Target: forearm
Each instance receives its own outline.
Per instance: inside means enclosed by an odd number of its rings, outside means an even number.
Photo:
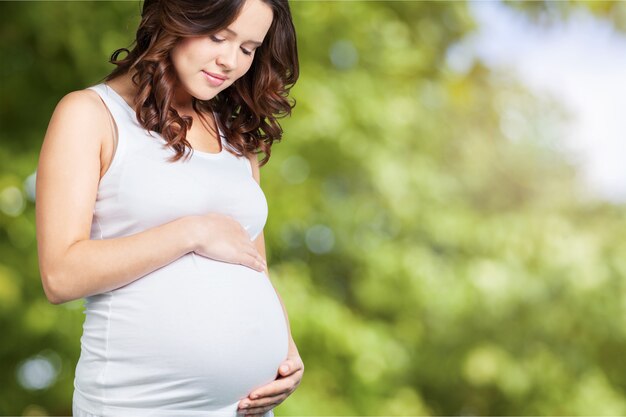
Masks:
[[[265,247],[265,242],[264,235],[263,231],[255,238],[254,243],[258,251],[266,262],[265,263],[265,267],[263,271],[272,285],[275,292],[281,304],[286,323],[288,334],[289,345],[290,349],[296,349],[291,333],[287,310],[276,288],[271,281],[269,277],[269,270],[267,264],[267,257]]]
[[[55,263],[47,280],[50,289],[52,301],[57,304],[113,290],[128,284],[192,251],[194,243],[188,233],[189,227],[188,218],[182,218],[127,237],[98,240],[82,240],[71,245]]]
[[[278,292],[274,286],[274,289],[280,301],[285,317],[285,319],[287,324],[288,336],[289,344],[289,348],[297,350],[297,348],[294,340],[293,339],[290,328],[290,325],[286,308]]]
[[[283,311],[286,323],[288,334],[289,345],[290,349],[293,348],[297,349],[294,341],[291,334],[290,325],[287,310],[281,297],[278,291],[272,282],[272,285],[277,296],[281,304]],[[269,274],[268,267],[267,269],[266,267],[265,272],[269,280]]]

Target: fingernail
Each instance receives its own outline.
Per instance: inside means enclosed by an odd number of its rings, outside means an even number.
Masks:
[[[243,403],[241,406],[241,408],[246,408],[250,405],[247,403]]]
[[[251,396],[252,399],[257,399],[259,397],[258,394],[254,394],[252,395]]]
[[[287,365],[283,365],[282,367],[281,365],[281,369],[284,373],[285,372],[289,369]]]

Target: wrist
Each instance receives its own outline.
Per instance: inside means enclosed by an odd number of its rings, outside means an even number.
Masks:
[[[288,345],[288,349],[290,352],[294,352],[298,353],[298,350],[294,340],[293,339],[290,334]]]
[[[181,234],[181,240],[185,253],[189,253],[194,251],[198,249],[198,245],[199,239],[197,235],[198,233],[198,229],[196,221],[196,216],[185,216],[185,217],[178,219],[179,223],[177,228]]]

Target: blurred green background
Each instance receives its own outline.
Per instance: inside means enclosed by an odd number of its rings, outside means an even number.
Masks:
[[[292,118],[282,120],[285,136],[262,171],[262,185],[269,201],[269,217],[265,232],[271,278],[287,306],[293,333],[306,367],[300,388],[275,411],[277,415],[626,415],[626,241],[626,209],[618,204],[583,197],[575,168],[553,145],[567,116],[554,101],[530,94],[515,79],[475,61],[464,74],[449,68],[445,58],[448,47],[477,29],[465,2],[292,1],[299,42],[302,75],[292,94],[297,102]],[[141,8],[139,1],[103,2],[0,2],[1,75],[0,96],[0,415],[71,415],[74,369],[79,356],[83,319],[83,300],[54,306],[45,299],[38,270],[34,215],[34,173],[43,136],[56,103],[68,92],[95,84],[113,68],[107,62],[112,50],[131,44]],[[624,2],[549,2],[506,3],[538,21],[549,7],[553,19],[567,19],[572,10],[582,8],[624,31]],[[507,107],[525,113],[532,125],[525,127],[521,140],[511,141],[503,136],[500,121]]]

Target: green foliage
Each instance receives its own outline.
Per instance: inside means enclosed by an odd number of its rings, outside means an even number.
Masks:
[[[587,200],[576,180],[576,172],[559,151],[560,128],[567,117],[554,102],[532,96],[505,74],[495,74],[478,62],[465,74],[454,73],[444,65],[447,48],[475,28],[463,2],[292,2],[301,59],[301,78],[292,91],[297,103],[292,118],[281,121],[286,134],[261,174],[270,212],[265,232],[271,276],[288,309],[293,334],[307,368],[301,386],[277,411],[277,415],[614,415],[626,413],[626,369],[621,358],[626,348],[626,290],[623,278],[626,273],[626,220],[623,207]],[[0,415],[70,415],[73,374],[80,350],[82,301],[55,306],[46,302],[37,268],[32,177],[44,132],[55,105],[65,93],[97,83],[110,69],[107,60],[113,50],[131,44],[140,6],[134,2],[3,2],[0,15],[2,47],[0,181],[0,318],[3,329]],[[41,355],[59,371],[56,382],[45,390],[27,389],[18,383],[23,361]],[[615,15],[624,5],[605,2],[603,7],[588,3],[594,13]]]

